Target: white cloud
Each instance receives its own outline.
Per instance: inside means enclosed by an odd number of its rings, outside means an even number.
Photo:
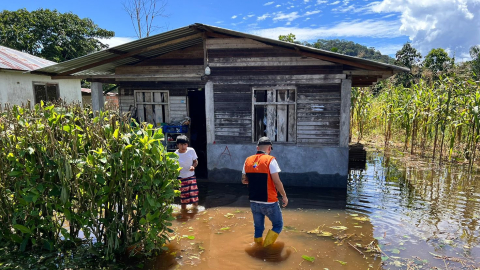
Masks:
[[[288,22],[284,25],[288,25],[286,26],[291,25],[291,23],[290,21]]]
[[[406,0],[383,0],[367,5],[373,12],[382,13],[395,13],[400,15],[400,33],[408,36],[412,42],[412,45],[425,55],[433,48],[443,48],[457,55],[465,55],[471,46],[479,43],[480,37],[480,0],[424,0],[420,1]]]
[[[273,19],[274,21],[278,21],[285,20],[292,21],[296,19],[302,17],[297,13],[299,12],[292,12],[287,14],[281,13],[283,12],[279,12],[275,14],[275,18],[274,16]]]
[[[307,21],[311,19],[310,18],[307,18],[303,21]]]
[[[272,1],[270,2],[268,2],[263,5],[266,6],[274,4],[274,2]]]
[[[257,16],[257,20],[261,21],[266,19],[266,18],[270,17],[270,14],[268,13],[264,14],[262,16],[258,17]]]
[[[340,1],[336,1],[334,2],[333,2],[327,5],[336,5],[340,3]]]
[[[214,23],[219,24],[220,24],[224,22],[225,21],[218,21]]]
[[[316,10],[314,11],[310,11],[306,12],[303,16],[308,16],[316,14],[322,12],[320,10]]]
[[[246,16],[249,18],[250,18],[256,15],[252,14],[251,14]]]
[[[356,37],[387,38],[393,38],[402,36],[399,30],[400,26],[400,23],[396,21],[374,20],[367,20],[365,21],[351,21],[338,23],[331,27],[306,28],[292,27],[280,27],[254,30],[250,31],[253,34],[270,38],[277,39],[279,35],[282,35],[286,33],[295,33],[297,40],[316,40],[320,38]]]
[[[230,18],[233,19],[237,18],[237,15],[235,15]]]
[[[113,37],[109,39],[99,38],[98,40],[103,43],[109,45],[109,49],[110,48],[124,44],[132,41],[137,40],[137,38],[127,37]]]
[[[320,5],[328,2],[329,1],[321,0],[317,0],[317,4],[315,5]]]
[[[276,8],[281,7],[281,5],[277,5],[275,6]]]
[[[311,0],[304,0],[304,3],[307,3]]]

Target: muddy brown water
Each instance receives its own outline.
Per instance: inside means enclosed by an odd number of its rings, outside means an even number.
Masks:
[[[347,190],[285,187],[289,198],[289,206],[283,210],[284,228],[273,248],[263,249],[253,244],[253,221],[249,206],[247,188],[241,184],[235,185],[215,184],[200,180],[200,206],[198,211],[194,210],[183,212],[176,206],[176,220],[173,225],[175,232],[166,252],[154,259],[146,261],[144,269],[475,269],[480,267],[480,235],[479,228],[480,206],[480,181],[478,173],[468,173],[465,167],[457,165],[439,166],[422,159],[410,160],[406,165],[402,158],[380,153],[369,153],[365,170],[351,171]],[[271,224],[266,218],[266,229],[271,228]]]

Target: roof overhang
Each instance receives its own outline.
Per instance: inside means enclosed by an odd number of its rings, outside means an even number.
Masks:
[[[32,72],[33,73],[49,75],[56,79],[88,79],[94,81],[110,81],[119,78],[122,82],[129,78],[120,78],[115,73],[115,68],[124,65],[130,65],[174,51],[201,44],[206,37],[228,37],[247,38],[290,51],[294,50],[303,56],[310,57],[342,64],[349,68],[343,72],[352,79],[353,86],[366,86],[400,72],[409,72],[408,68],[401,67],[337,53],[296,44],[267,38],[208,25],[197,23],[185,27],[137,40],[54,65],[38,69]],[[172,80],[171,78],[163,78],[160,74],[157,81]],[[201,78],[191,78],[196,81]]]

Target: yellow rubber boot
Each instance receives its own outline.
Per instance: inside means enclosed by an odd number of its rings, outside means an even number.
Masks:
[[[263,246],[266,247],[274,243],[275,243],[276,239],[278,238],[279,234],[271,230],[269,230],[266,236],[264,241]]]
[[[259,245],[262,245],[263,243],[263,237],[258,237],[260,238],[254,238],[254,242]]]

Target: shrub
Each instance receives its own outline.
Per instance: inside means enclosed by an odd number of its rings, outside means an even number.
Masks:
[[[168,239],[172,217],[171,205],[179,184],[177,177],[179,168],[175,153],[167,153],[161,142],[163,134],[149,125],[132,124],[126,116],[120,117],[116,112],[106,111],[95,114],[77,105],[54,106],[41,103],[34,106],[21,106],[6,107],[0,114],[0,225],[0,242],[14,242],[21,251],[41,249],[54,250],[70,245],[81,243],[89,245],[94,253],[109,260],[133,246],[141,247],[147,255],[161,248]]]

